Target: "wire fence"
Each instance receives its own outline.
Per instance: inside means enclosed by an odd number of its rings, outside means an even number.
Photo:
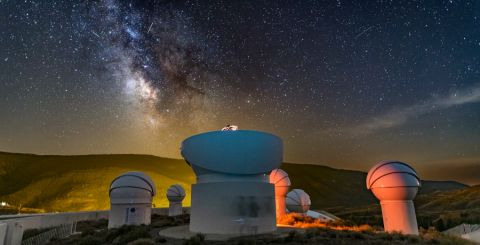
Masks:
[[[58,238],[58,239],[67,237],[74,233],[76,230],[77,222],[72,222],[74,223],[62,225],[51,230],[36,236],[27,239],[22,241],[21,245],[39,245],[48,243],[53,237]]]

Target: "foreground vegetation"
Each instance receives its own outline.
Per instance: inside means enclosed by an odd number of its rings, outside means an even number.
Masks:
[[[53,238],[48,244],[53,245],[79,244],[84,245],[100,245],[104,244],[119,245],[150,245],[157,244],[194,245],[223,244],[242,245],[265,244],[322,244],[326,245],[349,244],[379,244],[420,244],[471,245],[476,244],[456,236],[446,235],[439,232],[432,227],[427,230],[421,228],[419,236],[402,234],[397,232],[389,233],[382,232],[380,227],[371,227],[367,225],[357,225],[350,221],[323,222],[310,218],[303,218],[296,213],[279,218],[280,222],[298,227],[303,227],[307,228],[305,233],[301,234],[296,231],[292,231],[286,236],[278,237],[268,234],[238,237],[223,241],[209,241],[205,235],[199,234],[188,239],[175,239],[163,237],[158,234],[160,230],[173,226],[188,224],[189,215],[182,215],[175,217],[153,215],[151,225],[131,226],[124,226],[114,229],[107,229],[108,221],[104,220],[79,222],[77,228],[78,234],[62,239]],[[48,230],[29,230],[24,232],[24,239],[37,235]]]

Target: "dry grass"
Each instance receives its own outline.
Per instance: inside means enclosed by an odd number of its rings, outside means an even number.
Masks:
[[[368,225],[364,225],[358,226],[353,223],[354,222],[341,220],[337,221],[324,221],[310,217],[305,217],[300,214],[296,213],[291,213],[277,218],[277,224],[289,225],[306,229],[315,228],[315,227],[322,228],[328,228],[338,230],[362,231],[369,230],[376,230]]]

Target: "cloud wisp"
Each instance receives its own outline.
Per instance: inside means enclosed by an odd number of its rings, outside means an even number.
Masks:
[[[336,135],[346,137],[363,137],[380,132],[384,130],[402,125],[407,122],[410,118],[417,117],[435,111],[449,108],[455,106],[478,102],[480,102],[480,86],[478,85],[466,90],[452,92],[447,96],[433,96],[424,102],[415,104],[409,107],[405,107],[400,109],[395,109],[390,111],[385,114],[372,118],[358,125],[346,128],[331,128],[320,132],[320,134],[333,136]]]

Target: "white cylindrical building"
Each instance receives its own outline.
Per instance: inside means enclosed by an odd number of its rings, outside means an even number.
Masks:
[[[238,130],[236,131],[218,131],[199,134],[186,139],[182,142],[181,153],[196,175],[196,184],[192,185],[190,231],[211,234],[251,234],[271,232],[276,230],[275,202],[275,186],[269,182],[270,172],[282,165],[283,155],[283,140],[275,135],[254,131]]]
[[[286,206],[289,211],[290,212],[299,213],[305,216],[307,216],[307,212],[309,211],[311,205],[311,201],[309,195],[304,191],[300,189],[295,189],[286,195]]]
[[[152,179],[145,173],[137,171],[131,171],[123,174],[114,179],[110,186],[109,194],[111,203],[108,228],[115,228],[123,225],[136,224],[138,225],[143,224],[149,225],[151,221],[151,209],[153,198],[156,193],[156,188]]]
[[[377,164],[369,171],[366,182],[367,188],[372,190],[373,194],[380,200],[381,205],[385,231],[389,232],[394,231],[401,231],[405,234],[413,234],[418,235],[418,228],[413,201],[411,200],[416,196],[418,189],[421,185],[420,179],[415,170],[408,165],[404,163],[396,161],[390,161]]]
[[[169,216],[174,216],[183,214],[182,213],[182,202],[186,196],[186,192],[184,188],[180,185],[176,184],[177,185],[172,185],[167,191],[167,192],[166,196],[170,203],[169,208]]]
[[[280,169],[274,169],[270,174],[270,183],[274,184],[275,186],[275,192],[276,212],[276,216],[277,218],[282,216],[286,214],[286,210],[285,197],[287,194],[291,185],[291,183],[287,173],[284,171]]]

